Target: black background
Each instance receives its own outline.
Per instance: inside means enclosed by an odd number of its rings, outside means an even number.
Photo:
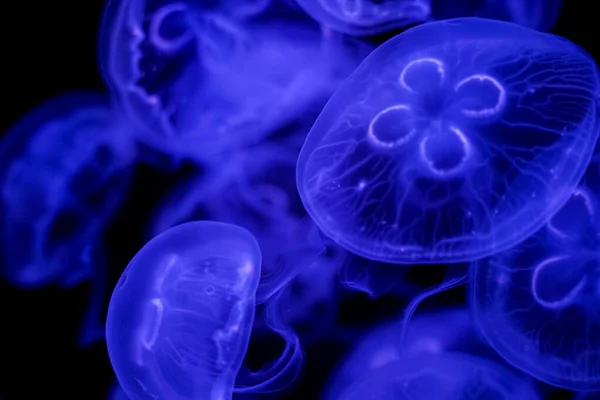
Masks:
[[[50,287],[34,291],[18,290],[0,281],[0,394],[3,399],[104,399],[108,388],[114,379],[104,344],[99,343],[86,350],[77,349],[76,342],[78,331],[88,300],[89,284],[83,284],[70,291]],[[97,68],[97,33],[104,2],[97,0],[55,0],[51,1],[10,1],[3,5],[0,29],[1,53],[0,74],[2,93],[0,127],[2,132],[31,108],[55,95],[77,89],[106,90]],[[120,212],[118,220],[106,235],[111,252],[109,260],[111,268],[109,286],[113,286],[128,261],[143,244],[141,237],[137,240],[130,240],[132,227],[142,226],[154,203],[172,180],[170,175],[142,169],[137,173],[136,188]],[[566,0],[558,23],[553,31],[586,49],[596,60],[600,60],[600,22],[593,2],[586,0]],[[290,398],[315,399],[318,388],[322,383],[329,368],[344,348],[329,342],[308,350],[308,369],[304,382]],[[369,305],[376,309],[394,308],[385,298]],[[345,304],[343,313],[351,315],[359,303]],[[459,292],[454,299],[460,301],[462,296]]]

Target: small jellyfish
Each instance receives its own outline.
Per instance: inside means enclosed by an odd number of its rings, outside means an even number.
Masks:
[[[0,149],[0,239],[1,273],[10,283],[26,288],[34,288],[51,283],[69,288],[92,276],[93,263],[88,255],[101,240],[103,232],[127,191],[131,176],[131,166],[135,156],[128,126],[115,116],[102,97],[92,93],[72,93],[48,101],[20,120],[4,135]]]
[[[387,1],[369,0],[297,0],[298,4],[312,17],[323,25],[347,34],[357,36],[366,36],[378,34],[433,20],[442,20],[463,17],[481,17],[509,21],[541,31],[549,30],[554,24],[560,11],[562,0],[484,0],[475,2],[470,0],[391,0]]]
[[[353,400],[375,399],[380,400],[499,400],[538,400],[539,397],[530,381],[522,378],[500,365],[479,357],[458,353],[447,353],[419,355],[398,360],[366,373],[347,389],[338,399]]]
[[[447,308],[423,313],[411,320],[403,340],[400,340],[401,322],[396,320],[384,323],[368,332],[358,342],[342,362],[340,366],[330,379],[323,398],[328,400],[338,399],[346,389],[363,375],[390,363],[409,357],[417,357],[453,351],[479,353],[484,345],[477,338],[476,333],[467,310],[462,308]]]
[[[122,275],[111,297],[106,325],[107,345],[111,362],[121,386],[131,399],[179,399],[226,400],[231,398],[236,375],[241,366],[249,341],[255,306],[255,294],[260,273],[261,255],[257,242],[249,232],[237,226],[217,222],[201,221],[183,224],[170,229],[151,240],[134,257]]]
[[[538,229],[562,206],[583,175],[599,133],[598,104],[599,74],[594,61],[581,49],[564,39],[505,22],[473,18],[465,18],[425,24],[402,33],[375,50],[331,98],[310,131],[300,153],[297,165],[297,186],[305,208],[325,234],[351,252],[372,260],[400,264],[463,262],[490,255],[519,243]]]
[[[547,224],[532,236],[515,247],[482,260],[475,261],[471,267],[471,304],[478,327],[489,344],[509,363],[538,379],[551,385],[577,391],[600,391],[600,255],[598,251],[600,247],[600,173],[598,162],[593,162],[589,167],[582,182],[559,212],[549,220]]]
[[[291,10],[281,13],[285,18],[262,18],[260,22],[235,18],[236,4],[229,2],[220,3],[231,6],[231,12],[210,10],[202,6],[203,2],[195,0],[180,1],[158,0],[111,0],[105,11],[100,36],[100,56],[101,70],[119,105],[138,128],[140,141],[172,155],[200,159],[259,142],[293,120],[316,104],[322,104],[360,61],[355,54],[336,41],[328,40],[312,22]]]

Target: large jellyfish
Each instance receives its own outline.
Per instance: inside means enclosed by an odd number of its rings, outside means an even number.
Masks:
[[[289,10],[283,10],[277,19],[265,16],[259,20],[234,18],[233,12],[217,11],[201,6],[203,2],[195,0],[110,0],[104,15],[100,39],[102,72],[119,104],[139,129],[139,136],[142,141],[168,153],[202,159],[207,156],[242,147],[260,141],[317,103],[321,105],[361,60],[338,41],[328,39],[314,23]]]
[[[402,327],[400,321],[393,321],[387,322],[373,329],[361,338],[330,379],[323,398],[328,400],[341,398],[342,393],[353,383],[369,372],[385,365],[405,358],[454,351],[479,353],[484,345],[478,340],[467,310],[462,308],[448,308],[422,313],[411,320],[403,340],[400,339]]]
[[[255,305],[254,295],[258,282],[261,260],[260,250],[256,241],[249,232],[233,225],[203,221],[179,225],[154,238],[133,258],[121,277],[111,297],[107,319],[107,343],[110,359],[121,387],[131,399],[230,399],[236,375],[241,366],[248,343]]]
[[[282,323],[276,308],[269,306],[267,322],[272,329],[283,337],[286,342],[284,352],[278,360],[257,371],[241,367],[248,346],[255,314],[255,294],[260,275],[261,253],[255,238],[246,230],[235,225],[211,221],[198,221],[179,225],[160,234],[144,246],[132,260],[123,273],[111,297],[106,325],[106,336],[109,355],[120,385],[131,400],[164,398],[173,399],[230,400],[233,392],[244,394],[266,394],[284,390],[298,378],[304,358],[297,336]]]
[[[430,20],[438,20],[462,17],[483,17],[509,21],[541,31],[549,30],[554,24],[560,11],[562,0],[483,0],[479,1],[461,0],[390,0],[386,1],[370,0],[297,0],[298,4],[311,16],[320,23],[333,29],[350,35],[365,36],[377,34],[405,27]]]
[[[598,71],[593,59],[578,47],[564,39],[505,22],[473,18],[466,18],[430,23],[411,29],[387,42],[372,53],[332,97],[310,131],[299,156],[297,167],[297,186],[306,209],[323,232],[348,250],[366,258],[391,263],[425,263],[458,262],[484,257],[515,245],[540,228],[566,201],[585,171],[598,135]]]
[[[92,276],[94,267],[90,254],[102,239],[103,230],[127,191],[134,154],[129,128],[113,116],[103,97],[95,93],[70,93],[50,100],[17,122],[4,136],[0,150],[0,199],[1,273],[8,281],[21,287],[33,288],[52,283],[68,288]]]
[[[600,173],[597,159],[590,166],[581,185],[575,190],[566,204],[545,226],[524,242],[511,249],[472,264],[472,305],[477,325],[488,342],[508,362],[540,380],[552,385],[573,390],[600,390],[600,252]]]
[[[367,373],[347,389],[339,399],[350,400],[364,400],[368,399],[387,400],[492,400],[537,400],[539,397],[529,380],[522,378],[500,365],[482,358],[464,354],[451,353],[432,354],[406,358],[386,364]]]

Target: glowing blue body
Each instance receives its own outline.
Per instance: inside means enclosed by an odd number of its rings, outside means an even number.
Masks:
[[[466,261],[492,254],[516,244],[540,228],[564,203],[583,175],[599,132],[598,107],[599,80],[596,64],[584,51],[564,39],[505,22],[473,18],[466,18],[425,24],[402,33],[375,50],[332,97],[313,126],[300,153],[297,166],[297,187],[306,209],[323,232],[348,250],[366,258],[391,263],[433,263]]]
[[[452,351],[468,351],[475,350],[480,343],[477,339],[467,309],[444,309],[416,316],[410,323],[403,342],[400,338],[401,325],[399,321],[388,322],[374,329],[365,335],[343,361],[340,367],[330,379],[324,399],[338,399],[348,387],[362,376],[385,365],[410,357],[424,356]]]
[[[398,0],[377,1],[373,0],[297,0],[298,4],[312,17],[323,25],[347,34],[357,36],[373,35],[432,20],[439,20],[463,17],[477,17],[490,18],[509,21],[541,31],[549,30],[554,24],[560,11],[562,0],[485,0],[477,2],[466,0]]]
[[[112,295],[107,318],[107,345],[110,359],[121,387],[132,400],[147,399],[172,399],[225,400],[231,398],[235,378],[245,354],[254,317],[255,293],[260,273],[261,255],[256,241],[248,231],[233,225],[215,222],[201,221],[179,225],[157,236],[144,246],[132,260],[122,275]]]
[[[106,8],[101,35],[101,64],[103,74],[119,104],[138,128],[141,140],[167,153],[199,159],[258,142],[295,118],[316,103],[321,104],[360,61],[334,41],[324,39],[318,27],[300,16],[277,19],[266,17],[259,21],[236,18],[237,6],[213,9],[201,7],[202,2],[195,0],[172,1],[164,0],[111,0]]]
[[[596,159],[590,166],[583,181],[566,204],[545,226],[524,242],[511,249],[474,263],[472,267],[472,304],[475,320],[490,345],[512,365],[549,384],[573,390],[600,390],[600,358],[597,350],[600,346],[600,233],[600,165]]]
[[[1,223],[0,227],[2,266],[0,270],[5,278],[13,284],[30,289],[51,283],[70,287],[92,276],[92,253],[101,239],[104,228],[126,192],[130,179],[130,167],[134,156],[128,129],[113,117],[103,98],[92,93],[72,93],[49,101],[28,114],[12,127],[3,138],[0,154],[0,203]]]
[[[540,399],[531,384],[500,365],[481,358],[459,353],[441,353],[406,358],[389,363],[366,374],[349,388],[339,399],[340,400],[446,400],[534,400]]]
[[[159,206],[149,227],[151,237],[177,224],[195,220],[212,220],[236,224],[250,231],[257,240],[262,251],[261,283],[257,295],[259,303],[269,297],[287,283],[304,265],[298,264],[299,259],[282,260],[282,255],[289,252],[302,253],[303,261],[310,262],[310,257],[316,257],[323,248],[318,237],[311,240],[315,235],[303,220],[305,210],[297,193],[294,179],[297,150],[287,146],[263,145],[230,155],[224,160],[218,158],[212,161],[202,176],[183,182],[172,190]],[[281,271],[283,267],[294,270],[293,272]]]

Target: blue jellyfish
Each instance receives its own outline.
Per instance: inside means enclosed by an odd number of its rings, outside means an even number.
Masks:
[[[106,325],[107,346],[111,362],[121,386],[131,399],[230,399],[236,375],[241,366],[248,345],[255,304],[254,296],[259,278],[261,255],[257,242],[249,232],[237,226],[216,222],[202,221],[183,224],[166,231],[146,244],[131,261],[122,275],[111,297]]]
[[[180,1],[158,0],[111,0],[106,7],[101,30],[100,51],[101,70],[119,105],[138,128],[141,141],[168,153],[200,159],[258,142],[293,120],[317,103],[321,105],[360,61],[354,52],[335,40],[328,40],[315,24],[290,10],[282,14],[290,18],[272,18],[265,16],[259,21],[240,19],[222,9],[216,11],[202,6],[203,2],[195,0]],[[225,2],[234,11],[242,1]],[[247,0],[246,4],[258,3]]]
[[[459,351],[479,354],[483,352],[484,345],[478,339],[467,309],[461,308],[445,308],[420,314],[411,320],[403,340],[399,340],[402,327],[400,321],[392,321],[386,322],[371,330],[364,335],[344,359],[329,381],[323,398],[327,400],[341,398],[342,393],[354,382],[358,380],[361,376],[388,364],[407,358],[424,356],[452,351]]]
[[[597,160],[590,164],[583,180],[564,206],[546,225],[531,237],[515,247],[472,264],[471,304],[478,327],[489,344],[509,363],[542,381],[554,386],[580,391],[600,390],[600,300],[600,259],[598,251],[600,247],[600,165]]]
[[[388,400],[402,399],[407,400],[538,400],[539,397],[529,380],[522,378],[500,365],[482,358],[465,354],[448,352],[444,353],[409,357],[387,364],[365,374],[349,387],[339,399],[350,400],[363,400],[367,399]]]
[[[297,163],[297,184],[299,193],[308,212],[325,234],[351,252],[376,261],[420,264],[470,261],[509,248],[535,232],[563,205],[583,175],[598,135],[598,70],[593,60],[581,49],[564,39],[505,22],[473,18],[464,18],[421,25],[395,37],[374,51],[331,98],[308,134]]]
[[[461,17],[477,17],[490,18],[508,21],[542,31],[550,30],[557,19],[563,0],[486,0],[473,2],[468,0],[393,0],[389,1],[367,0],[297,0],[298,4],[312,17],[320,23],[338,31],[355,36],[368,36],[402,28],[427,21],[449,19]]]
[[[297,192],[294,179],[298,150],[286,144],[262,144],[253,148],[227,155],[226,161],[219,157],[211,161],[203,174],[181,183],[172,190],[159,206],[150,222],[149,233],[152,237],[169,228],[183,222],[206,219],[236,224],[250,231],[257,240],[262,251],[261,277],[256,300],[262,303],[284,286],[304,268],[313,263],[326,249],[316,228],[310,219],[305,218],[306,213]]]
[[[336,0],[296,0],[299,5],[313,18],[320,23],[337,31],[356,36],[366,36],[381,33],[410,25],[427,21],[431,15],[431,0],[395,0],[382,2],[375,0],[352,0],[348,1]]]
[[[158,398],[212,400],[231,399],[232,393],[249,394],[271,394],[285,390],[298,380],[304,363],[304,355],[297,336],[284,323],[276,307],[268,302],[267,325],[287,342],[283,353],[277,360],[256,371],[242,366],[255,316],[255,294],[260,275],[261,253],[257,242],[250,232],[238,226],[214,221],[198,221],[178,225],[160,234],[145,245],[132,260],[123,273],[111,297],[106,324],[106,338],[110,360],[122,388],[131,399],[154,399]]]
[[[52,283],[68,288],[92,276],[93,263],[89,255],[102,239],[103,230],[127,193],[134,153],[129,128],[119,118],[115,117],[103,98],[93,93],[72,93],[48,101],[17,122],[4,136],[0,148],[0,255],[2,259],[0,270],[5,279],[13,284],[26,288],[35,288]]]
[[[107,299],[108,278],[107,263],[105,249],[101,242],[96,245],[88,249],[83,256],[83,260],[86,265],[91,265],[90,287],[89,302],[81,324],[78,340],[79,346],[83,348],[87,347],[98,341],[104,341],[105,337],[105,303]]]
[[[558,18],[562,5],[562,0],[487,0],[474,2],[467,0],[447,0],[435,1],[432,2],[432,13],[431,17],[436,20],[448,19],[462,17],[477,17],[497,19],[511,22],[540,31],[550,31]]]

